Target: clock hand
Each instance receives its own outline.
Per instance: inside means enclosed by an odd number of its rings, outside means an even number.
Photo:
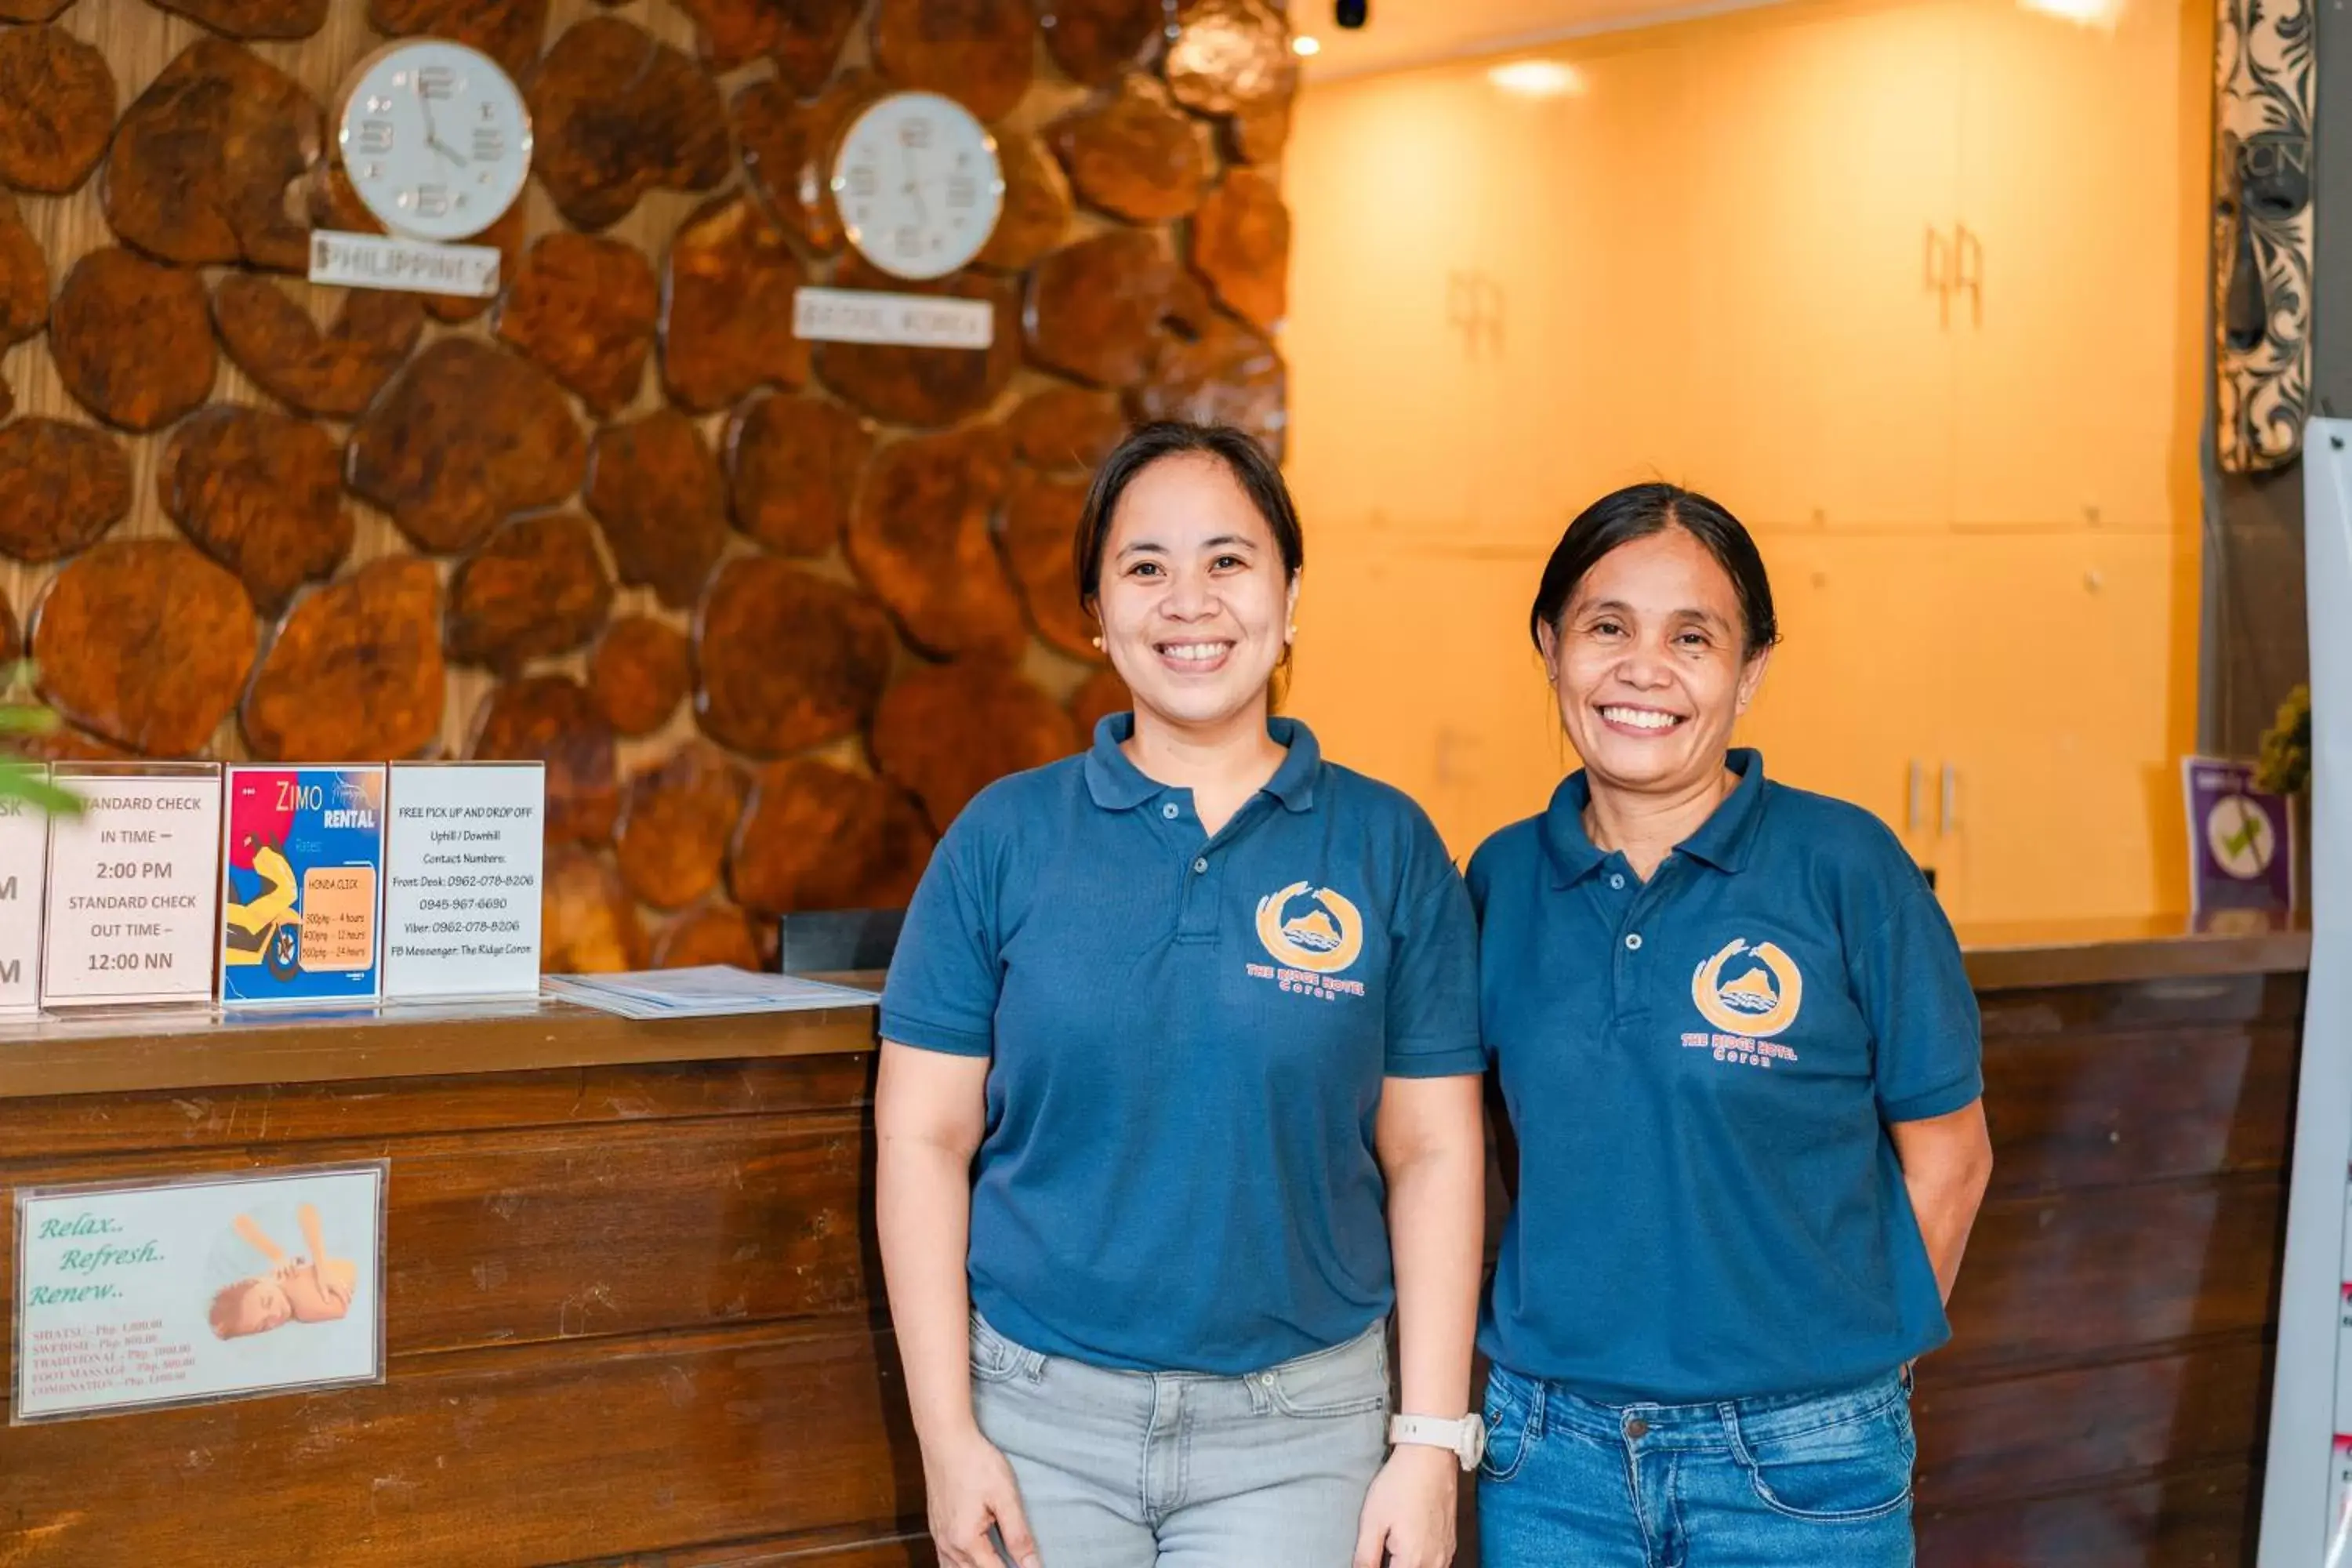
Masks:
[[[906,190],[915,207],[918,224],[928,224],[928,209],[923,201],[911,152],[902,144],[902,161],[908,172]]]

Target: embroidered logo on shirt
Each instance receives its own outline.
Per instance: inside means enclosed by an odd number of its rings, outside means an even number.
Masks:
[[[1696,969],[1692,984],[1692,1001],[1704,1018],[1722,1034],[1713,1037],[1685,1035],[1685,1045],[1713,1045],[1720,1060],[1727,1047],[1749,1054],[1795,1060],[1793,1052],[1782,1047],[1765,1051],[1752,1042],[1766,1041],[1794,1025],[1801,1006],[1802,977],[1794,962],[1777,945],[1769,942],[1751,947],[1742,939],[1730,942]]]
[[[1316,889],[1307,881],[1297,881],[1257,901],[1255,926],[1261,943],[1277,965],[1247,964],[1252,977],[1279,980],[1283,989],[1324,996],[1365,994],[1362,982],[1329,978],[1350,967],[1360,955],[1363,944],[1363,920],[1356,905],[1331,888]]]

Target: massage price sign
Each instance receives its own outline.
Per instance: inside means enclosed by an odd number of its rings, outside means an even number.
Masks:
[[[16,1253],[12,1425],[382,1381],[384,1370],[382,1236],[387,1163],[375,1162],[151,1183],[19,1190],[16,1196]]]

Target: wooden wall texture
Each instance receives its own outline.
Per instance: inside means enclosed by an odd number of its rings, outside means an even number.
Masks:
[[[0,1299],[13,1251],[7,1190],[24,1184],[387,1156],[389,1382],[383,1387],[0,1431],[0,1563],[14,1568],[143,1568],[158,1562],[278,1568],[293,1542],[339,1566],[811,1563],[843,1568],[922,1563],[919,1458],[905,1420],[870,1233],[869,1055],[0,1102]],[[2302,984],[2281,976],[1988,994],[1988,1097],[2002,1162],[1953,1310],[1958,1338],[1920,1373],[1920,1538],[1925,1568],[2179,1568],[2248,1562],[2263,1446]]]
[[[549,967],[758,959],[776,913],[902,901],[937,830],[982,783],[1065,752],[1120,692],[1095,659],[1067,574],[1067,542],[1088,468],[1131,418],[1175,414],[1234,420],[1280,447],[1285,374],[1269,336],[1282,314],[1288,226],[1274,181],[1296,81],[1285,19],[1266,0],[0,0],[0,665],[24,646],[68,730],[52,753],[320,760],[444,755],[541,756],[550,763]],[[505,291],[495,303],[350,294],[300,281],[311,226],[369,226],[333,165],[330,118],[352,66],[392,34],[454,35],[499,57],[526,88],[539,143],[526,198],[485,237],[506,252]],[[839,127],[884,87],[933,87],[966,100],[996,133],[1009,184],[1004,220],[975,266],[932,287],[993,305],[997,344],[987,353],[806,345],[790,335],[791,290],[803,281],[893,286],[848,252],[824,184]]]

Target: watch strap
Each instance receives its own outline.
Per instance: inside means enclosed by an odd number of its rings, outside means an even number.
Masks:
[[[1483,1458],[1485,1432],[1484,1421],[1475,1414],[1457,1419],[1410,1415],[1395,1415],[1390,1421],[1389,1439],[1391,1446],[1410,1445],[1435,1447],[1454,1452],[1465,1471],[1474,1469]]]

